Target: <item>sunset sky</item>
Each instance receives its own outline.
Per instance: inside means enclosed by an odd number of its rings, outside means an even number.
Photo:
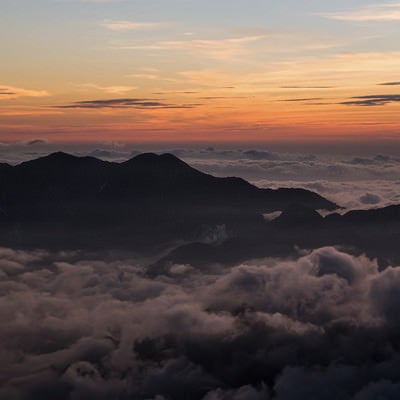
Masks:
[[[358,0],[273,0],[1,0],[0,124],[0,142],[39,140],[66,142],[117,141],[126,142],[202,142],[347,141],[400,140],[400,3]]]

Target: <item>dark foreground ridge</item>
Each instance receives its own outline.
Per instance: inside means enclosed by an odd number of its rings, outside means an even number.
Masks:
[[[107,162],[91,157],[78,157],[61,152],[13,166],[0,163],[0,176],[1,182],[0,199],[1,243],[7,246],[53,248],[120,248],[140,251],[176,240],[185,241],[195,240],[212,227],[224,225],[229,236],[236,236],[248,231],[262,228],[265,224],[261,214],[284,209],[294,203],[313,209],[335,210],[337,205],[312,192],[300,189],[260,189],[239,178],[218,178],[198,171],[171,154],[142,154],[122,163]]]
[[[398,249],[398,240],[400,236],[400,205],[395,205],[380,209],[351,211],[343,215],[333,213],[324,218],[314,210],[303,205],[290,205],[281,215],[271,222],[265,222],[260,229],[251,231],[228,238],[221,243],[193,243],[185,244],[174,249],[155,263],[149,266],[148,272],[149,276],[168,275],[173,265],[189,265],[200,270],[216,264],[231,266],[237,265],[248,260],[270,257],[296,257],[302,249],[316,249],[326,246],[334,246],[351,254],[358,255],[365,254],[371,258],[376,258],[381,269],[400,264],[400,255]]]

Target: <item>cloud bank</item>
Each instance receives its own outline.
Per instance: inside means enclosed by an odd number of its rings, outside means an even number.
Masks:
[[[145,278],[145,267],[135,260],[103,261],[85,259],[78,253],[49,253],[42,251],[27,252],[0,248],[0,352],[2,360],[0,371],[0,400],[27,399],[199,399],[208,400],[271,399],[282,400],[319,398],[336,399],[371,399],[378,394],[389,399],[400,396],[400,350],[398,344],[400,329],[399,305],[400,269],[391,267],[379,272],[376,261],[350,255],[330,247],[316,250],[290,261],[272,259],[256,261],[230,269],[214,266],[205,274],[189,266],[170,265],[169,274],[152,280]]]

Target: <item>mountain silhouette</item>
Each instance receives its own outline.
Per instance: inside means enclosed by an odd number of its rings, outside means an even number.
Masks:
[[[197,170],[171,154],[140,154],[123,163],[106,162],[93,157],[78,157],[60,152],[16,165],[0,164],[0,242],[2,246],[25,248],[42,248],[100,250],[124,250],[154,255],[165,254],[148,269],[154,275],[168,272],[168,266],[177,263],[203,268],[213,264],[234,264],[253,258],[297,255],[297,249],[311,249],[323,246],[343,246],[358,254],[364,253],[379,260],[381,267],[400,262],[397,248],[400,235],[400,206],[392,206],[381,209],[351,211],[343,215],[334,213],[324,218],[315,210],[322,209],[334,211],[339,207],[315,193],[301,189],[261,189],[240,178],[233,177],[219,178]],[[208,239],[210,231],[222,228],[225,236],[223,240],[212,244]],[[267,221],[262,215],[281,210],[281,215],[273,221]]]
[[[300,189],[260,189],[239,178],[219,178],[200,172],[171,154],[158,155],[150,153],[142,154],[120,164],[104,161],[91,157],[77,157],[60,151],[13,167],[6,164],[0,165],[0,172],[4,178],[4,185],[2,191],[2,198],[7,199],[7,195],[12,195],[19,192],[27,196],[25,203],[29,202],[30,196],[53,199],[56,194],[60,196],[60,200],[79,197],[85,201],[87,196],[95,196],[97,200],[103,199],[118,201],[137,201],[144,197],[151,201],[150,195],[164,195],[167,202],[171,197],[175,201],[174,195],[185,196],[194,200],[198,196],[203,200],[224,200],[224,207],[258,205],[261,211],[280,209],[293,202],[304,204],[312,208],[321,208],[333,211],[337,206],[333,203],[312,192]]]
[[[172,154],[141,154],[123,163],[106,162],[92,157],[78,157],[62,152],[58,152],[14,166],[0,164],[2,187],[0,193],[0,219],[2,223],[0,238],[4,244],[41,247],[54,246],[78,247],[97,246],[114,246],[138,248],[175,240],[190,240],[200,234],[207,227],[224,224],[231,233],[249,229],[253,230],[264,223],[262,213],[282,210],[295,202],[312,209],[336,210],[337,205],[310,191],[299,189],[260,189],[240,178],[231,177],[219,178],[196,170]]]

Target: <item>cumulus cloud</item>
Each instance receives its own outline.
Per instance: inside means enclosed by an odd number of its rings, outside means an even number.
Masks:
[[[280,399],[339,398],[372,399],[378,393],[393,397],[399,394],[400,376],[400,353],[396,342],[400,333],[399,302],[400,269],[392,267],[379,271],[376,261],[362,256],[356,257],[327,246],[291,260],[268,259],[255,261],[228,269],[217,267],[208,272],[180,266],[170,266],[181,272],[151,279],[145,277],[146,263],[135,259],[107,259],[99,261],[77,252],[18,251],[0,248],[0,353],[2,361],[0,368],[0,399],[57,399],[61,400],[106,399],[144,399],[243,400]]]

